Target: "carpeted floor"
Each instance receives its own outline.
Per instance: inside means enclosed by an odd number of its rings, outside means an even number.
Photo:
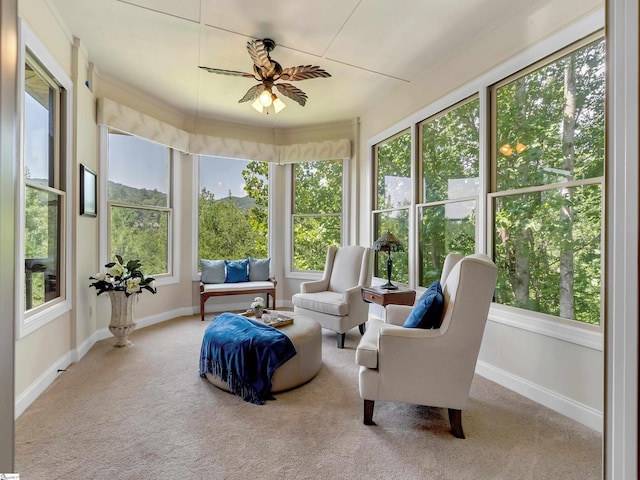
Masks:
[[[355,348],[360,337],[357,328],[348,333],[344,350],[337,350],[334,332],[323,331],[323,365],[318,375],[305,386],[275,395],[277,399],[259,407],[212,386],[197,374],[201,336],[207,324],[197,316],[180,318],[133,332],[134,348],[112,350],[113,338],[97,343],[80,362],[69,367],[16,421],[16,469],[22,480],[51,479],[413,479],[601,479],[602,435],[476,375],[472,386],[470,404],[462,417],[466,440],[455,439],[450,433],[446,410],[406,404],[377,402],[374,415],[377,426],[368,427],[362,424],[362,403],[358,393]]]

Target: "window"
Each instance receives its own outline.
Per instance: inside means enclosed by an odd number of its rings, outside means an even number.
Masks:
[[[453,107],[419,124],[419,130],[421,161],[421,178],[420,193],[421,203],[417,205],[419,256],[419,285],[427,287],[434,280],[439,279],[445,257],[450,251],[466,255],[475,253],[477,197],[479,193],[479,100],[476,98]]]
[[[602,221],[603,203],[605,87],[605,45],[602,39],[565,53],[542,65],[537,65],[518,75],[499,83],[491,89],[495,121],[493,163],[493,252],[499,271],[496,302],[595,325],[600,324],[602,269]]]
[[[566,324],[590,328],[601,324],[603,269],[603,230],[605,151],[605,45],[601,33],[595,33],[510,76],[498,77],[495,84],[470,97],[459,97],[457,93],[438,103],[438,110],[430,106],[424,120],[391,137],[372,144],[374,160],[372,226],[373,241],[389,229],[405,246],[417,245],[416,255],[409,260],[407,252],[394,254],[394,279],[424,288],[440,276],[444,258],[450,251],[467,255],[481,250],[493,256],[499,271],[494,300],[505,307],[500,311],[516,315],[529,312],[523,320],[555,320]],[[384,258],[376,258],[375,276],[384,276]]]
[[[320,271],[324,269],[328,246],[340,246],[343,218],[343,178],[343,168],[347,164],[340,159],[330,161],[315,161],[292,164],[293,191],[292,206],[292,228],[293,232],[292,271]]]
[[[109,259],[113,259],[117,253],[126,260],[137,259],[141,261],[145,274],[155,276],[173,273],[171,244],[172,236],[172,209],[171,186],[172,171],[171,152],[169,148],[141,138],[113,131],[108,133],[108,166]]]
[[[373,213],[374,241],[384,233],[389,231],[395,235],[403,246],[405,250],[393,253],[393,280],[404,283],[409,283],[409,258],[408,254],[409,240],[409,210],[412,202],[411,155],[411,133],[407,131],[374,146],[376,187]],[[374,264],[374,277],[386,277],[386,256],[376,254],[376,260]]]
[[[23,157],[24,177],[24,296],[24,310],[29,315],[64,297],[64,268],[66,253],[64,246],[66,196],[64,179],[66,171],[65,158],[61,141],[64,131],[61,119],[62,115],[64,90],[31,53],[27,53],[24,74]]]
[[[265,162],[249,161],[207,156],[201,156],[199,160],[198,234],[198,246],[199,258],[210,259],[237,259],[249,257],[264,258],[269,255],[268,230],[269,182],[268,176],[269,164]]]

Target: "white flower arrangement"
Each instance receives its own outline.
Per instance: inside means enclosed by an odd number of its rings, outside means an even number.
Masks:
[[[89,285],[96,288],[98,296],[107,291],[124,291],[126,296],[142,293],[143,289],[149,291],[154,294],[156,293],[155,282],[155,278],[145,276],[140,268],[142,264],[139,260],[131,260],[125,263],[120,255],[115,255],[115,262],[111,262],[105,265],[107,273],[99,272],[89,278],[95,281]]]
[[[261,297],[256,297],[251,305],[251,308],[256,309],[264,309],[265,303],[264,299]]]

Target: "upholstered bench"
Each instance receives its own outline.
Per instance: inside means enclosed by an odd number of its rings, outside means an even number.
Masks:
[[[271,304],[275,309],[276,303],[276,289],[277,281],[272,278],[266,281],[251,281],[235,283],[216,283],[208,284],[200,282],[200,298],[201,320],[204,321],[204,306],[206,301],[211,297],[217,296],[264,293],[266,296],[267,307],[269,307],[269,296],[272,299]]]
[[[270,258],[260,259],[249,257],[245,259],[231,261],[227,260],[213,260],[201,259],[201,266],[200,298],[201,320],[204,321],[204,304],[211,297],[218,296],[252,294],[265,294],[267,303],[266,307],[269,307],[269,296],[272,300],[272,308],[276,309],[276,280],[270,274]]]
[[[290,338],[296,349],[296,355],[277,368],[273,374],[271,392],[275,393],[291,389],[307,383],[317,374],[321,367],[322,361],[322,334],[320,325],[314,320],[304,315],[288,312],[282,312],[294,319],[293,323],[279,328],[279,330]],[[207,380],[218,388],[229,391],[228,385],[218,377],[211,374],[206,374]]]

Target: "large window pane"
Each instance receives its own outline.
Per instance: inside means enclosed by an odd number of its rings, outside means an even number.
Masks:
[[[411,132],[407,132],[376,145],[375,151],[377,170],[377,188],[375,209],[379,210],[403,207],[411,204]]]
[[[109,137],[109,183],[108,200],[116,202],[139,205],[169,206],[170,164],[169,149],[162,145],[134,136],[110,132]]]
[[[498,191],[603,176],[604,168],[604,143],[605,47],[604,40],[581,49],[498,88],[496,92],[497,123],[496,140],[496,186]]]
[[[60,220],[60,214],[62,207],[62,195],[35,187],[26,185],[25,222],[25,267],[24,306],[25,310],[30,310],[60,296],[60,289],[58,281],[60,277]]]
[[[122,256],[125,261],[136,259],[140,260],[146,275],[159,275],[172,273],[171,257],[169,249],[171,234],[171,152],[169,148],[145,139],[116,132],[109,132],[109,171],[108,194],[110,219],[109,230],[109,258],[111,259],[117,254]]]
[[[27,52],[24,73],[24,107],[22,149],[24,164],[23,178],[24,194],[24,281],[23,290],[25,311],[33,310],[52,301],[61,299],[64,295],[63,274],[65,251],[62,244],[64,195],[64,178],[65,166],[61,161],[62,156],[60,136],[64,133],[60,120],[61,99],[64,91],[32,54]]]
[[[319,271],[324,269],[327,247],[332,246],[340,246],[343,204],[343,163],[340,159],[332,161],[316,161],[299,163],[292,166],[293,184],[293,213],[292,217],[293,229],[293,270],[300,271]]]
[[[342,209],[342,161],[324,161],[306,162],[293,165],[295,186],[294,207],[295,214],[321,214],[340,213]]]
[[[496,300],[501,303],[592,324],[600,324],[601,285],[602,195],[601,184],[573,187],[496,197],[493,204],[495,218],[494,241],[494,253],[499,272]]]
[[[245,258],[249,255],[258,258],[268,257],[268,202],[269,196],[268,163],[202,156],[199,163],[199,183],[200,187],[199,200],[198,235],[199,258],[208,259],[234,259]]]
[[[494,200],[494,255],[500,270],[496,302],[592,324],[600,324],[601,254],[602,176],[604,171],[605,61],[605,46],[602,40],[578,49],[538,68],[494,88],[496,127],[494,186],[497,192],[508,191],[509,196],[498,195]],[[565,184],[562,188],[544,189],[539,186]]]
[[[420,227],[418,234],[421,255],[419,285],[427,287],[435,280],[440,278],[445,257],[452,252],[464,255],[475,253],[476,201],[463,201],[418,208]]]
[[[478,180],[479,170],[479,130],[480,126],[479,111],[479,100],[476,99],[452,109],[432,119],[428,120],[421,125],[422,173],[422,202],[426,203],[472,196],[477,195],[479,190]]]
[[[392,253],[393,267],[392,280],[403,283],[408,283],[409,279],[408,270],[409,270],[408,243],[408,225],[409,209],[401,209],[389,212],[382,212],[374,214],[374,230],[376,239],[386,232],[389,231],[395,235],[405,250]],[[374,276],[384,278],[387,276],[387,255],[382,252],[376,252],[376,257],[374,265]]]
[[[26,63],[25,68],[24,142],[23,146],[24,162],[24,177],[33,182],[40,183],[47,186],[55,187],[56,154],[55,149],[56,119],[57,88],[40,73],[38,68]]]

